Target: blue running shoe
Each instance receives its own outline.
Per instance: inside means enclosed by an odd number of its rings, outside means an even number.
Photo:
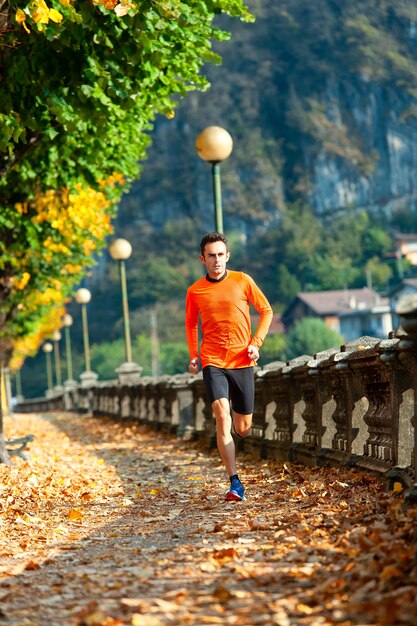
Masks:
[[[243,485],[237,477],[232,477],[230,489],[225,498],[226,501],[241,501],[245,499],[244,491],[245,492]]]

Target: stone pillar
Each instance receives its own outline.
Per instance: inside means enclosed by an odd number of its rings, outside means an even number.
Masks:
[[[210,403],[206,391],[201,371],[198,375],[194,376],[190,383],[193,394],[193,404],[195,428],[195,432],[197,436],[201,436],[206,439],[210,448],[216,446],[216,436],[215,421]]]
[[[235,438],[235,443],[237,450],[247,452],[267,459],[267,442],[265,436],[266,430],[268,425],[266,419],[267,410],[269,405],[273,400],[272,390],[265,378],[267,370],[256,367],[254,371],[255,396],[253,417],[251,430],[249,436],[243,439],[239,438]]]
[[[411,457],[410,471],[412,480],[412,484],[407,496],[413,502],[417,502],[417,295],[409,295],[402,298],[397,304],[396,313],[399,317],[400,322],[400,326],[395,332],[395,337],[399,339],[398,348],[400,361],[403,365],[409,371],[412,382],[412,396],[410,399],[410,418],[408,427],[400,428],[399,439],[399,452],[407,457]]]
[[[357,456],[354,465],[384,474],[388,472],[398,464],[398,441],[400,408],[404,391],[409,385],[407,374],[401,366],[397,358],[396,351],[398,340],[393,340],[375,340],[374,345],[365,346],[350,354],[348,360],[351,369],[363,388],[364,392],[369,404],[363,419],[367,427],[367,435],[362,454]]]
[[[291,447],[291,459],[301,462],[306,465],[315,465],[317,462],[318,454],[322,444],[323,426],[323,416],[325,407],[328,409],[327,403],[331,400],[331,390],[329,386],[324,385],[321,373],[319,369],[320,363],[327,360],[331,354],[334,354],[337,350],[333,349],[319,353],[313,358],[308,359],[303,364],[293,366],[292,377],[297,383],[300,389],[301,397],[305,403],[305,407],[302,413],[302,418],[305,424],[305,428],[302,436],[301,443],[294,443]]]
[[[265,380],[270,387],[275,408],[272,415],[275,425],[272,434],[272,440],[268,442],[268,456],[280,460],[288,460],[289,451],[293,438],[294,423],[293,422],[293,408],[295,400],[297,396],[297,390],[296,386],[290,384],[290,374],[283,374],[286,362],[275,362],[268,365],[265,372]]]
[[[121,384],[137,383],[139,381],[143,368],[134,362],[124,362],[120,367],[115,370],[119,380]]]
[[[349,366],[349,356],[360,347],[371,346],[377,343],[377,339],[363,337],[341,346],[340,351],[333,354],[319,366],[323,373],[324,384],[330,388],[334,406],[331,416],[323,415],[323,433],[319,460],[319,464],[349,464],[355,459],[355,453],[362,455],[367,435],[367,429],[363,418],[368,408],[369,404],[363,388]]]
[[[176,399],[173,406],[173,423],[178,423],[177,432],[177,436],[181,438],[188,439],[193,438],[195,431],[194,411],[193,398],[193,393],[190,385],[194,378],[188,373],[175,375],[171,380],[171,385],[176,394]]]

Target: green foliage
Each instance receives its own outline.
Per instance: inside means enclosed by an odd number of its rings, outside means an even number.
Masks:
[[[0,128],[0,144],[3,148],[0,171],[4,174],[1,186],[5,191],[18,183],[17,191],[30,198],[34,182],[45,187],[59,188],[82,179],[92,184],[114,171],[121,171],[128,178],[137,177],[137,161],[144,158],[149,139],[147,133],[156,115],[169,113],[175,106],[175,97],[182,97],[190,90],[208,88],[207,80],[200,71],[204,62],[221,60],[211,51],[212,40],[223,40],[227,34],[212,26],[213,14],[225,12],[248,19],[248,15],[240,1],[220,0],[214,4],[205,2],[181,3],[181,16],[164,15],[164,3],[140,2],[138,10],[121,17],[82,0],[73,5],[61,11],[67,16],[59,26],[51,23],[40,32],[27,35],[23,30],[11,29],[5,34],[1,53],[3,81],[9,88],[0,94],[0,111],[4,122]],[[8,7],[10,21],[22,3],[10,0]]]
[[[148,258],[144,259],[137,272],[131,276],[130,282],[131,286],[130,292],[132,305],[137,307],[142,306],[148,306],[158,302],[163,302],[172,298],[172,294],[178,294],[185,293],[187,287],[186,276],[180,273],[177,268],[170,265],[168,260],[164,257],[149,256]]]
[[[125,348],[123,339],[120,339],[109,342],[104,341],[97,344],[93,344],[91,348],[91,367],[99,376],[99,380],[112,380],[117,379],[116,369],[125,361]],[[189,359],[187,346],[185,341],[172,342],[160,342],[158,347],[159,359],[159,374],[171,375],[186,372]],[[143,368],[142,372],[142,376],[149,376],[153,374],[152,367],[152,343],[149,335],[141,334],[135,337],[132,344],[133,360]]]
[[[99,376],[99,380],[112,380],[117,379],[116,369],[125,361],[125,348],[123,340],[117,340],[110,342],[101,342],[98,344],[93,344],[91,347],[91,367]]]
[[[298,205],[288,209],[279,225],[253,238],[248,246],[249,272],[252,267],[254,276],[260,283],[278,310],[285,308],[298,291],[307,291],[361,287],[366,284],[369,271],[375,272],[374,287],[385,288],[392,272],[387,264],[385,257],[393,244],[383,225],[371,224],[369,216],[364,212],[352,211],[334,218],[329,224],[318,219],[309,208],[301,209]],[[256,250],[262,250],[262,255],[256,255]]]
[[[376,257],[371,257],[366,263],[366,273],[368,277],[370,284],[372,288],[378,291],[384,291],[387,287],[393,275],[393,270],[386,263],[382,262],[380,258]]]
[[[162,373],[171,375],[183,373],[187,371],[189,360],[188,348],[186,342],[168,342],[170,343],[161,344],[160,348],[161,362],[161,371]]]
[[[288,360],[304,354],[313,356],[319,352],[331,348],[337,348],[344,343],[343,337],[333,330],[329,329],[323,321],[317,318],[305,318],[296,324],[288,333],[286,351]]]
[[[263,366],[274,361],[286,360],[287,348],[287,340],[285,335],[279,334],[278,333],[273,335],[267,335],[261,348],[260,353],[259,365]]]
[[[86,213],[84,230],[80,227],[66,242],[59,214],[40,208],[40,202],[52,191],[56,197],[82,189],[98,193],[104,190],[108,207],[97,207],[97,221],[105,214],[114,215],[117,203],[139,173],[139,161],[145,160],[150,133],[157,115],[172,117],[179,100],[192,90],[205,90],[210,84],[201,70],[206,63],[219,63],[221,59],[212,49],[212,41],[226,41],[230,35],[213,24],[214,16],[224,13],[250,22],[252,18],[240,0],[165,1],[141,0],[135,4],[127,2],[106,8],[99,1],[77,0],[73,3],[38,0],[30,4],[22,0],[7,0],[2,6],[0,64],[0,200],[2,207],[0,222],[2,260],[0,267],[0,332],[10,337],[27,334],[54,304],[41,299],[50,287],[62,291],[61,302],[79,281],[89,264],[92,250],[103,246],[107,229],[94,233],[86,227],[96,221]],[[137,296],[151,302],[163,296],[164,289],[179,289],[167,267],[154,289]],[[38,308],[33,304],[30,314],[18,306],[35,292],[41,295]],[[158,263],[150,261],[143,280],[150,282]],[[31,276],[24,288],[12,289],[21,280],[23,271]],[[110,189],[105,182],[116,173],[119,185]],[[72,227],[77,221],[77,211],[73,219],[66,217]],[[71,259],[71,271],[65,268]]]
[[[158,345],[158,356],[159,374],[164,375],[172,375],[186,372],[189,360],[188,349],[185,341],[173,342],[175,341],[165,342],[161,341]],[[142,334],[136,337],[137,352],[139,357],[137,362],[143,367],[142,375],[152,375],[152,344],[150,337]]]
[[[148,0],[122,19],[86,1],[80,1],[68,21],[28,35],[14,24],[1,51],[0,99],[1,201],[0,271],[4,271],[3,300],[8,302],[7,279],[18,271],[20,249],[40,252],[32,268],[38,279],[60,275],[60,258],[48,263],[42,249],[44,238],[51,233],[52,224],[37,224],[13,213],[14,204],[45,189],[81,182],[97,188],[97,180],[116,170],[125,173],[126,184],[116,190],[111,202],[116,205],[122,191],[128,189],[147,153],[154,122],[162,132],[154,134],[156,156],[140,178],[140,196],[126,195],[124,216],[115,220],[118,234],[131,240],[138,257],[127,265],[133,335],[149,333],[148,305],[157,303],[161,355],[166,345],[179,343],[176,368],[180,366],[184,336],[183,310],[186,287],[203,272],[197,256],[200,236],[212,227],[212,200],[208,165],[198,162],[194,148],[195,135],[208,120],[228,127],[236,143],[233,157],[222,164],[225,228],[231,239],[232,255],[230,266],[253,275],[277,310],[283,310],[299,290],[362,287],[370,276],[374,288],[385,289],[391,271],[386,254],[391,249],[390,230],[415,231],[415,213],[408,209],[397,215],[392,223],[375,221],[355,208],[317,218],[306,202],[313,190],[312,166],[318,157],[341,161],[354,180],[359,176],[369,177],[378,159],[363,135],[363,128],[347,105],[353,93],[359,111],[371,88],[383,101],[404,100],[403,124],[415,120],[415,111],[407,96],[415,94],[417,53],[411,25],[417,18],[416,3],[372,0],[335,3],[328,0],[306,3],[301,0],[253,1],[257,24],[248,28],[238,20],[213,20],[221,11],[247,19],[240,1],[182,2],[181,20],[172,20],[163,15],[162,3]],[[93,339],[121,337],[120,292],[116,267],[105,274],[105,294],[95,287],[90,319]],[[207,83],[201,72],[206,61],[219,62],[218,51],[226,58],[212,95],[186,97],[175,119],[165,120],[157,116],[169,114],[191,89],[205,90]],[[284,354],[279,337],[265,343],[262,358]],[[151,373],[151,351],[144,338],[139,362]],[[234,32],[232,47],[226,44],[225,26]],[[9,1],[8,8],[24,7],[24,1]],[[159,219],[153,222],[153,211],[162,205]]]

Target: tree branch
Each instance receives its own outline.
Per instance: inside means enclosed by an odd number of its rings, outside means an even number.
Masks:
[[[17,151],[12,159],[8,162],[3,159],[3,165],[0,169],[0,179],[6,176],[9,171],[20,161],[33,149],[38,145],[42,137],[42,133],[38,132],[30,138],[28,142],[18,151]]]

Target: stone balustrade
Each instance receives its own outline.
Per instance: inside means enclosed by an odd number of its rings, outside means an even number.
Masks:
[[[404,324],[387,340],[364,337],[345,345],[310,356],[305,355],[288,362],[274,362],[255,370],[256,397],[251,434],[244,440],[238,440],[237,449],[265,458],[294,461],[307,465],[345,465],[368,470],[384,477],[390,484],[398,480],[411,489],[417,484],[416,450],[417,362],[417,301],[403,309]],[[215,446],[215,425],[201,374],[194,376],[186,374],[169,377],[143,377],[136,383],[124,384],[114,381],[96,383],[88,388],[79,386],[60,395],[23,402],[16,407],[16,411],[92,410],[93,414],[135,421],[185,437],[202,438],[210,447]]]

